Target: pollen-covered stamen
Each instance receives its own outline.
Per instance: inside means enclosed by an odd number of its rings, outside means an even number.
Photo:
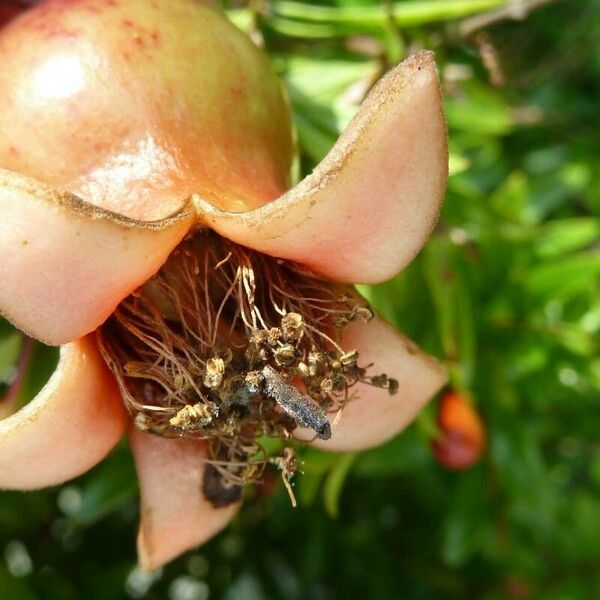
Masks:
[[[264,435],[288,439],[298,425],[314,429],[316,436],[327,440],[332,433],[326,413],[341,410],[350,398],[350,390],[358,381],[388,389],[392,394],[398,385],[385,375],[369,376],[366,368],[359,366],[359,349],[340,347],[342,328],[355,319],[369,320],[373,315],[351,290],[320,279],[294,264],[273,258],[232,243],[212,232],[203,231],[184,241],[169,258],[158,274],[123,301],[99,332],[100,349],[116,377],[126,405],[140,429],[167,437],[191,437],[210,440],[211,468],[206,470],[208,493],[219,504],[218,480],[223,483],[222,498],[233,498],[237,493],[230,488],[258,479],[267,459],[260,456],[254,439]]]

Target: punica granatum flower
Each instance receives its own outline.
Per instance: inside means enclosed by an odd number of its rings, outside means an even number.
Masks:
[[[346,132],[314,172],[286,193],[293,151],[289,111],[276,80],[259,50],[212,8],[191,0],[48,0],[15,19],[0,32],[0,213],[0,311],[19,328],[46,343],[63,344],[57,370],[39,395],[20,411],[0,423],[0,486],[27,489],[58,484],[89,469],[106,455],[128,428],[140,479],[142,514],[138,545],[142,567],[155,568],[219,531],[238,510],[241,484],[255,479],[266,460],[256,457],[258,435],[302,438],[330,450],[357,450],[381,443],[406,426],[447,377],[438,363],[375,316],[348,284],[379,281],[397,273],[415,256],[434,226],[444,191],[447,171],[446,133],[433,55],[419,52],[391,71],[375,86]],[[294,457],[287,449],[279,460],[289,476]]]

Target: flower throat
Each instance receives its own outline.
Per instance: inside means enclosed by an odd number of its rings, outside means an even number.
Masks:
[[[217,507],[238,500],[243,484],[259,480],[268,461],[279,466],[293,502],[289,481],[297,465],[291,449],[285,448],[281,457],[268,459],[256,439],[265,436],[289,440],[298,426],[313,430],[316,438],[329,439],[332,429],[326,414],[339,412],[352,397],[351,389],[358,381],[386,389],[394,394],[398,383],[384,375],[370,376],[358,362],[358,350],[339,346],[344,328],[355,319],[370,320],[374,315],[348,286],[340,286],[323,280],[295,264],[252,251],[206,230],[184,240],[154,277],[119,304],[112,316],[99,331],[99,345],[105,360],[116,377],[125,404],[139,429],[170,438],[184,437],[208,440],[209,461],[204,475],[203,494]]]

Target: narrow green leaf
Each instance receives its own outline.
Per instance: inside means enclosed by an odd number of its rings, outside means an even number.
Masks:
[[[18,358],[23,338],[18,332],[14,331],[5,337],[0,337],[0,384],[7,383]]]
[[[440,337],[446,356],[449,361],[450,372],[453,384],[459,387],[468,387],[475,371],[476,347],[476,337],[472,301],[461,267],[459,250],[444,238],[436,238],[431,240],[424,253],[426,278],[436,309]]]
[[[89,525],[96,522],[105,516],[118,509],[137,494],[137,478],[130,453],[124,446],[120,446],[113,453],[85,478],[81,491],[81,504],[77,511],[70,516],[78,523],[84,525]]]
[[[394,3],[390,12],[381,4],[366,6],[323,6],[285,0],[276,0],[268,3],[275,14],[292,19],[297,19],[319,23],[329,23],[351,25],[358,25],[363,28],[371,26],[385,26],[389,21],[389,13],[391,12],[397,25],[404,27],[416,26],[438,21],[450,20],[466,16],[494,8],[506,4],[508,0],[429,0],[398,2]]]
[[[534,242],[534,248],[537,255],[544,258],[556,257],[571,252],[582,249],[600,239],[600,220],[592,217],[584,217],[580,218],[571,218],[552,221],[541,227]]]
[[[529,293],[536,297],[543,298],[558,297],[565,298],[577,293],[589,290],[591,286],[598,285],[600,274],[600,252],[582,253],[557,261],[546,262],[530,270],[523,278],[523,282]]]
[[[337,462],[329,473],[325,481],[324,490],[324,504],[327,514],[332,518],[337,518],[339,514],[339,500],[344,483],[357,456],[357,453],[348,453],[340,456]]]
[[[302,149],[313,161],[318,162],[329,152],[335,140],[334,136],[320,128],[308,119],[296,112],[295,118],[295,122],[297,130],[299,143]]]

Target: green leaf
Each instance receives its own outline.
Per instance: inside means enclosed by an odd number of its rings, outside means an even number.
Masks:
[[[519,171],[514,171],[509,176],[495,192],[490,199],[491,206],[502,216],[517,223],[528,225],[532,225],[538,222],[539,218],[536,210],[530,200],[531,194],[528,179],[524,173]]]
[[[324,504],[327,514],[332,518],[337,518],[339,514],[339,502],[341,493],[344,483],[357,456],[357,453],[348,453],[340,456],[326,478],[324,486]]]
[[[81,504],[75,512],[69,515],[80,525],[89,525],[94,523],[111,513],[119,509],[136,495],[138,489],[136,472],[128,449],[120,445],[114,452],[89,474],[85,478],[81,488]]]
[[[424,467],[430,459],[430,452],[428,447],[418,435],[416,429],[412,428],[397,436],[382,446],[360,453],[353,469],[353,475],[365,479],[381,478],[413,473]]]
[[[227,18],[237,27],[242,31],[246,33],[250,32],[254,26],[255,18],[255,13],[253,10],[246,8],[237,8],[226,11]]]
[[[376,61],[368,60],[343,60],[339,58],[315,58],[292,56],[282,57],[285,73],[284,80],[290,89],[290,93],[293,99],[303,97],[320,104],[329,110],[333,109],[330,103],[334,102],[356,82],[360,80],[374,80],[381,67]]]
[[[297,129],[299,142],[301,147],[308,156],[315,162],[320,162],[324,156],[328,153],[335,141],[335,136],[325,131],[298,113],[295,114],[295,124]]]
[[[12,373],[17,361],[22,344],[23,338],[19,332],[14,331],[9,334],[0,338],[0,384],[5,383],[3,384],[9,383]]]
[[[464,277],[457,248],[446,238],[432,239],[424,252],[426,278],[436,309],[436,313],[440,336],[446,357],[450,362],[451,376],[454,384],[460,388],[469,386],[475,370],[476,350],[476,340],[474,314],[467,282]]]
[[[449,156],[449,175],[452,176],[462,173],[468,169],[470,165],[469,159],[465,156],[451,150]]]
[[[445,101],[445,110],[452,140],[454,130],[460,130],[477,137],[488,136],[504,136],[511,132],[514,128],[510,111],[505,99],[493,91],[474,81],[470,81],[462,84],[462,94],[457,98],[449,96]]]
[[[295,486],[294,488],[298,501],[301,506],[309,506],[313,504],[316,498],[320,484],[323,478],[321,475],[315,475],[302,472],[296,476]]]
[[[552,221],[540,227],[536,235],[533,246],[537,255],[542,258],[550,258],[555,257],[582,249],[600,239],[600,220],[592,217],[579,217]]]
[[[402,27],[408,27],[426,24],[437,21],[450,20],[487,10],[505,4],[507,0],[414,0],[394,3],[389,11],[384,5],[350,6],[325,6],[285,0],[270,0],[269,5],[275,14],[288,18],[321,23],[327,23],[339,25],[354,25],[363,29],[374,26],[383,26],[387,24],[391,14],[396,24]]]
[[[535,297],[542,298],[566,298],[578,293],[588,291],[591,286],[598,285],[600,274],[600,252],[578,254],[567,258],[544,263],[529,270],[523,277],[523,283],[528,292]]]
[[[4,567],[0,566],[0,598],[8,599],[29,600],[39,600],[39,598],[30,585],[28,580],[13,577]]]
[[[489,523],[487,519],[484,481],[480,469],[474,469],[457,477],[461,477],[456,483],[453,495],[449,502],[449,508],[442,532],[443,536],[441,549],[444,562],[453,567],[462,566],[485,542],[485,537],[488,533]]]

